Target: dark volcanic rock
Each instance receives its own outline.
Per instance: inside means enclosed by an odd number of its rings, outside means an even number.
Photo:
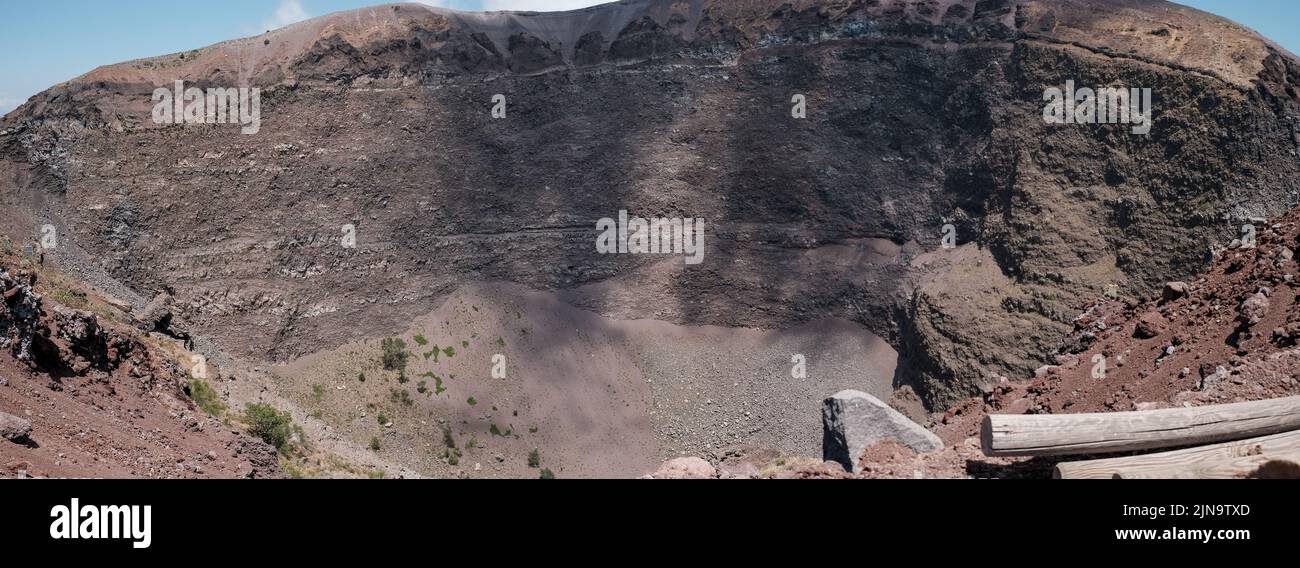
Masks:
[[[19,181],[5,187],[5,232],[24,235],[48,217],[62,219],[88,279],[113,279],[137,291],[175,288],[174,316],[235,354],[279,361],[401,328],[466,281],[503,280],[564,292],[567,300],[614,317],[777,329],[826,318],[850,318],[893,340],[905,361],[897,382],[913,384],[932,409],[977,392],[995,376],[1030,376],[1071,330],[1081,302],[1107,293],[1146,294],[1205,269],[1211,250],[1234,238],[1248,219],[1276,216],[1295,204],[1299,65],[1278,47],[1220,18],[1164,2],[1049,0],[860,2],[844,0],[634,0],[566,13],[465,14],[413,5],[383,6],[319,18],[262,35],[174,55],[105,67],[38,95],[0,125],[0,178]],[[649,256],[594,254],[595,222],[620,212],[707,219],[706,262],[668,273]],[[152,91],[178,80],[204,86],[244,81],[263,90],[261,132],[247,137],[234,125],[166,126],[151,121]],[[1043,121],[1043,90],[1066,85],[1151,88],[1156,111],[1149,136],[1134,135],[1127,125],[1055,125]],[[339,246],[340,227],[357,227],[358,248]],[[791,118],[795,94],[808,101],[807,119]],[[498,93],[509,101],[507,119],[491,116]],[[956,232],[957,250],[940,248],[947,224]]]

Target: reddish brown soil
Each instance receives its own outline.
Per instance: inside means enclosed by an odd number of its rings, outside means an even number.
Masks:
[[[274,449],[207,416],[190,401],[183,390],[187,376],[166,353],[141,332],[94,312],[73,310],[51,299],[57,290],[60,297],[71,298],[91,309],[106,309],[92,291],[68,286],[67,281],[36,266],[35,262],[10,254],[0,254],[0,292],[6,293],[0,316],[16,322],[10,309],[23,296],[39,298],[40,315],[32,326],[10,326],[11,338],[28,331],[34,339],[30,357],[17,348],[0,350],[0,411],[31,421],[32,433],[21,443],[0,439],[0,477],[93,477],[116,478],[276,477],[283,476]],[[72,331],[60,328],[70,321],[95,322],[94,340],[85,340]],[[24,285],[35,272],[38,283],[33,291]]]
[[[1037,477],[1049,475],[1055,460],[990,458],[983,455],[978,442],[979,426],[985,414],[1114,412],[1237,402],[1300,395],[1300,312],[1297,308],[1297,264],[1292,255],[1300,242],[1300,209],[1269,225],[1260,225],[1255,248],[1238,247],[1217,253],[1211,269],[1196,281],[1186,283],[1186,295],[1170,294],[1144,300],[1103,299],[1086,306],[1057,358],[1060,365],[1042,368],[1033,380],[1004,382],[982,397],[971,399],[952,407],[930,427],[946,442],[945,450],[921,456],[894,442],[885,442],[868,449],[862,457],[865,478],[930,477]],[[1095,355],[1106,357],[1107,369],[1103,379],[1092,378]],[[812,467],[800,469],[799,477],[835,477]],[[1224,371],[1216,382],[1214,375],[1221,366]]]

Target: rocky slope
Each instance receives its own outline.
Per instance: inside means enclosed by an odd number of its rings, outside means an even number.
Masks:
[[[1169,282],[1158,294],[1144,298],[1113,298],[1094,301],[1075,319],[1072,330],[1054,358],[1056,362],[1038,369],[1034,377],[1002,381],[982,396],[964,401],[933,417],[928,426],[946,442],[943,450],[919,455],[896,441],[883,441],[857,457],[864,470],[853,476],[837,465],[808,457],[792,457],[770,452],[735,452],[719,462],[684,470],[683,462],[670,462],[655,473],[653,477],[860,478],[932,477],[961,478],[1049,477],[1057,458],[988,458],[980,452],[979,425],[987,414],[1115,412],[1253,401],[1300,395],[1300,267],[1294,255],[1300,244],[1300,209],[1259,227],[1255,246],[1238,244],[1217,253],[1209,270],[1189,282]],[[1105,373],[1094,373],[1105,360]]]
[[[229,477],[259,478],[284,476],[274,448],[205,414],[188,395],[190,376],[159,338],[146,336],[129,323],[132,319],[113,302],[56,272],[43,269],[35,257],[27,257],[0,236],[0,391],[0,429],[6,432],[0,443],[0,477],[135,477],[158,478]]]
[[[105,67],[35,97],[0,123],[0,226],[10,235],[36,235],[41,224],[55,224],[67,245],[50,256],[66,270],[139,305],[163,288],[175,289],[177,319],[214,358],[288,362],[356,341],[400,333],[469,282],[505,281],[556,294],[569,304],[618,319],[780,330],[819,320],[851,320],[889,341],[900,354],[894,381],[936,410],[1044,365],[1070,330],[1083,300],[1111,293],[1144,294],[1199,273],[1246,219],[1277,216],[1296,204],[1300,67],[1289,53],[1231,22],[1166,2],[1107,0],[631,0],[558,14],[463,14],[406,3],[335,14],[258,36],[182,53]],[[706,261],[695,267],[674,258],[594,254],[596,220],[619,212],[707,219]],[[1150,136],[1134,136],[1125,125],[1063,127],[1042,121],[1043,90],[1067,82],[1152,88],[1156,112]],[[248,137],[235,126],[159,126],[150,119],[152,91],[177,80],[199,87],[252,85],[263,89],[261,131]],[[357,226],[358,248],[340,247],[340,227]],[[945,224],[956,226],[958,248],[939,248]],[[809,101],[807,120],[790,117],[796,93]],[[491,118],[495,94],[507,96],[507,118]]]

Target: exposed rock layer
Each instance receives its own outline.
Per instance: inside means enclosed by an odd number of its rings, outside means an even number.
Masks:
[[[0,222],[11,235],[30,235],[43,223],[55,224],[70,245],[54,259],[90,281],[118,281],[137,294],[173,287],[176,316],[234,353],[279,361],[400,328],[466,280],[504,280],[565,292],[572,302],[616,316],[733,326],[784,327],[827,317],[853,318],[894,342],[907,360],[896,382],[913,384],[933,408],[973,393],[1000,375],[1023,376],[1042,364],[1068,330],[1080,298],[1096,297],[1109,287],[1142,292],[1205,268],[1212,245],[1230,240],[1245,219],[1277,215],[1296,202],[1300,66],[1278,47],[1224,20],[1169,3],[1125,1],[636,0],[560,14],[464,14],[407,4],[343,13],[191,52],[105,67],[36,96],[0,125]],[[708,219],[707,261],[696,268],[642,256],[592,254],[595,221],[621,211]],[[1042,121],[1042,90],[1067,82],[1153,88],[1157,114],[1150,137],[1133,136],[1124,125],[1061,127]],[[252,85],[263,89],[261,134],[243,137],[234,126],[157,126],[150,121],[151,91],[180,79],[198,87]],[[879,240],[900,245],[899,262],[872,264]],[[963,247],[931,254],[949,222]],[[340,226],[358,226],[358,248],[339,247]],[[809,100],[808,120],[790,118],[794,93]],[[494,94],[507,94],[508,118],[490,118]]]

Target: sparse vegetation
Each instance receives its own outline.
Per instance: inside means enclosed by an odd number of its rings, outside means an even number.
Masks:
[[[366,377],[364,372],[358,374],[358,381],[363,383],[366,381]]]
[[[325,387],[320,384],[312,384],[312,398],[317,402],[322,402],[325,392]]]
[[[556,479],[554,473],[549,469],[542,469],[540,473],[540,479]]]
[[[456,352],[454,346],[449,346],[443,349],[443,353],[449,358],[455,357]]]
[[[390,401],[395,404],[400,404],[408,407],[413,406],[414,402],[407,390],[398,388],[390,389]]]
[[[406,343],[402,340],[398,338],[386,338],[381,342],[383,352],[382,359],[383,366],[385,370],[392,371],[405,370],[409,356]]]
[[[87,295],[84,291],[77,289],[60,287],[54,291],[52,295],[55,301],[70,308],[83,310],[89,307],[90,303]]]
[[[474,396],[470,396],[467,401],[467,403],[471,406],[476,406],[478,403]]]
[[[540,467],[540,456],[539,449],[533,449],[528,456],[528,466],[535,469]]]
[[[416,334],[413,339],[417,345],[422,347],[428,344],[428,340],[422,335]]]
[[[189,381],[188,393],[190,397],[200,409],[210,415],[219,417],[226,411],[227,407],[222,401],[218,392],[210,385],[207,382],[197,378],[191,378]]]
[[[417,382],[417,392],[420,394],[425,394],[428,392],[427,385],[427,381],[422,381]]]
[[[287,475],[292,479],[303,479],[308,477],[308,472],[302,466],[291,459],[281,458],[280,462]]]
[[[506,343],[503,337],[499,337],[496,342],[499,348],[506,348]]]
[[[378,437],[372,437],[370,444],[370,449],[376,452],[380,451],[382,447],[381,443]]]
[[[443,431],[443,443],[446,448],[442,455],[449,465],[455,466],[459,464],[459,460],[463,455],[460,449],[457,447],[456,442],[450,428],[444,426]]]
[[[248,425],[249,433],[261,439],[286,454],[292,449],[291,439],[296,432],[300,434],[300,429],[295,428],[291,415],[287,412],[281,412],[269,404],[255,403],[249,403],[245,408],[243,419]]]
[[[380,426],[385,426],[391,422],[384,412],[380,412],[377,416],[377,421]]]

